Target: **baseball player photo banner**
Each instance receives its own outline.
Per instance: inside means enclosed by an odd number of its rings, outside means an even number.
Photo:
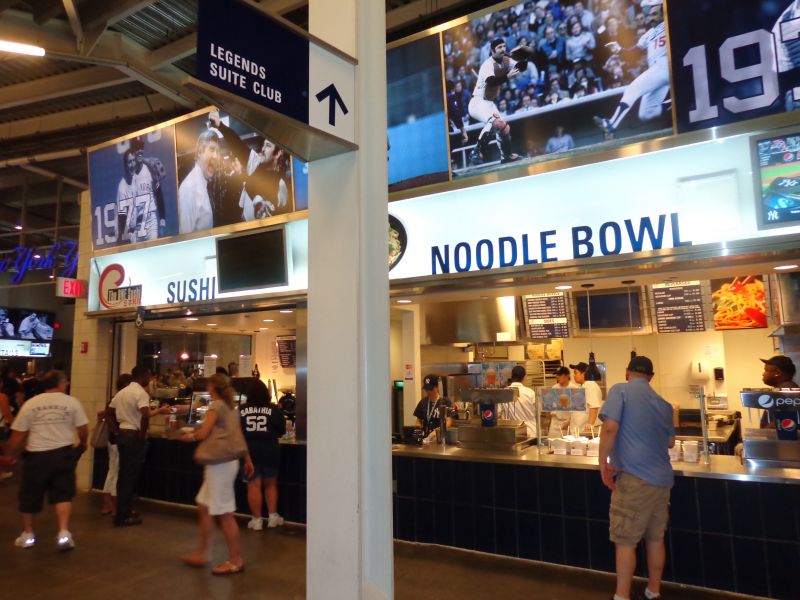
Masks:
[[[550,2],[504,4],[502,8],[478,14],[442,33],[442,59],[445,70],[451,168],[454,178],[490,172],[512,165],[548,160],[585,147],[594,149],[621,139],[636,141],[673,133],[669,101],[670,87],[666,28],[661,0],[620,0],[612,4],[599,4],[595,14],[581,1],[569,4]]]
[[[178,234],[178,219],[176,203],[177,193],[174,128],[170,125],[147,132],[132,135],[113,144],[89,152],[89,174],[91,195],[93,244],[94,250],[152,240]]]
[[[669,37],[674,86],[677,130],[683,132],[699,130],[772,114],[792,111],[800,107],[800,26],[800,0],[755,1],[751,0],[706,0],[691,2],[671,0],[668,4]]]
[[[205,112],[175,124],[178,179],[177,199],[179,218],[178,234],[187,234],[243,222],[254,221],[294,211],[293,160],[287,151],[240,122],[215,109]],[[298,178],[307,178],[307,170],[303,169],[298,171]],[[300,189],[307,189],[307,183],[300,181]]]

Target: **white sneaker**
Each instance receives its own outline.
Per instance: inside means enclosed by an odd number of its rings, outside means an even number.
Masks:
[[[247,525],[247,528],[256,531],[261,531],[263,528],[263,518],[251,518]]]
[[[279,526],[282,526],[285,522],[284,518],[277,513],[269,515],[267,528],[275,528]]]
[[[27,532],[22,532],[16,540],[15,539],[14,545],[24,549],[33,547],[35,543],[35,537],[33,533]]]
[[[75,548],[75,543],[73,539],[72,534],[68,531],[60,531],[57,537],[57,546],[60,551],[67,551]]]

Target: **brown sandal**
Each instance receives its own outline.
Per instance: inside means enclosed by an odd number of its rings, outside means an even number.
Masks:
[[[212,568],[212,574],[222,576],[231,575],[241,573],[244,571],[244,564],[240,565],[237,565],[229,561],[226,561]]]

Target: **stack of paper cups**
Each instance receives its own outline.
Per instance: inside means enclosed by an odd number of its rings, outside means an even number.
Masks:
[[[699,441],[682,441],[683,460],[686,462],[698,462],[699,458]]]
[[[681,460],[682,448],[682,444],[680,440],[676,440],[674,447],[669,449],[669,456],[671,462],[677,462]]]

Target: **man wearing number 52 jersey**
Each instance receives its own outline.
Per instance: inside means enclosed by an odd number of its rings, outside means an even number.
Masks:
[[[662,0],[642,0],[641,4],[642,8],[649,8],[646,23],[649,28],[633,48],[624,49],[616,42],[612,42],[606,46],[615,54],[623,55],[643,51],[647,52],[648,69],[639,75],[626,89],[613,115],[609,119],[594,116],[595,124],[608,134],[613,134],[637,100],[641,99],[638,115],[641,121],[648,121],[658,118],[663,112],[662,106],[669,93],[670,87],[667,40],[666,30],[662,12]]]

